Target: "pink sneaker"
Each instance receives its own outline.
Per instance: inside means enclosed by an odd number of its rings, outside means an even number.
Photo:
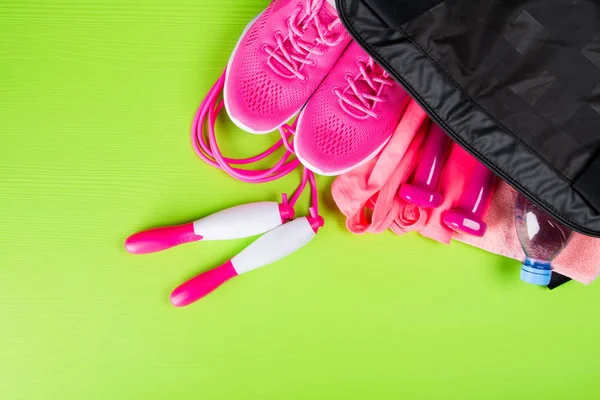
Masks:
[[[342,174],[368,161],[382,149],[392,135],[409,100],[408,94],[378,65],[354,41],[348,47],[328,76],[300,113],[294,143],[297,156],[304,165],[314,172],[323,175],[337,175]]]
[[[232,121],[241,128],[252,133],[267,133],[279,127],[293,117],[304,105],[334,65],[351,40],[340,20],[334,7],[324,0],[273,0],[263,13],[248,25],[237,44],[228,63],[224,91],[225,106]]]

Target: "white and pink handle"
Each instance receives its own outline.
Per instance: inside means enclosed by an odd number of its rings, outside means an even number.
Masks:
[[[323,225],[323,218],[318,217],[301,217],[280,226],[270,231],[259,238],[237,255],[222,265],[197,276],[178,286],[172,293],[170,297],[171,303],[179,308],[190,304],[209,294],[223,283],[236,276],[275,262],[295,252],[310,242],[314,237],[319,228]]]
[[[235,239],[253,236],[267,232],[293,218],[293,209],[288,205],[275,202],[255,202],[241,205],[226,209],[210,215],[198,220],[181,225],[156,228],[136,233],[127,238],[125,242],[125,249],[132,254],[143,254],[161,251],[185,243],[202,240],[224,240]]]

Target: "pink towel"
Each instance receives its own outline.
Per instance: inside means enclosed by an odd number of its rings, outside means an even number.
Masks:
[[[504,182],[499,182],[485,218],[488,228],[486,234],[481,238],[455,233],[441,223],[441,214],[457,205],[477,161],[457,145],[453,145],[440,178],[439,188],[444,197],[443,205],[433,210],[426,210],[405,202],[396,195],[400,185],[409,179],[410,175],[418,161],[420,148],[430,123],[425,113],[415,102],[411,101],[389,143],[375,159],[337,178],[332,185],[333,198],[341,211],[347,218],[347,229],[356,234],[384,232],[387,228],[400,235],[413,230],[425,236],[443,243],[449,243],[453,238],[491,252],[523,261],[524,255],[515,233],[513,213],[516,192]],[[600,272],[600,240],[575,233],[568,246],[553,263],[555,271],[586,284],[594,280]]]

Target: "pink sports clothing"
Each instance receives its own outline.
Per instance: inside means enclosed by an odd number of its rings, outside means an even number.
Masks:
[[[295,148],[299,159],[308,168],[314,172],[323,175],[338,175],[348,171],[366,162],[376,155],[390,139],[410,98],[404,90],[378,65],[374,62],[360,46],[352,42],[300,114],[295,139]]]
[[[225,106],[232,121],[241,128],[252,133],[266,133],[274,130],[292,118],[305,104],[334,65],[351,40],[340,20],[334,7],[324,0],[273,0],[263,13],[248,25],[237,44],[228,63],[224,91]]]

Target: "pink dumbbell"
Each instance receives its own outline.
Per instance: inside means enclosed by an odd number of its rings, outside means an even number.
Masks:
[[[494,187],[496,177],[487,167],[480,163],[477,163],[465,192],[462,197],[458,207],[449,211],[444,214],[443,219],[444,224],[451,229],[460,232],[480,237],[484,235],[487,228],[487,226],[482,219],[485,212]]]
[[[421,207],[428,208],[436,208],[442,203],[443,199],[442,195],[437,191],[437,184],[442,170],[444,157],[450,140],[444,132],[437,125],[433,124],[426,138],[424,147],[419,164],[417,168],[412,182],[403,184],[400,188],[399,195],[403,200]]]

